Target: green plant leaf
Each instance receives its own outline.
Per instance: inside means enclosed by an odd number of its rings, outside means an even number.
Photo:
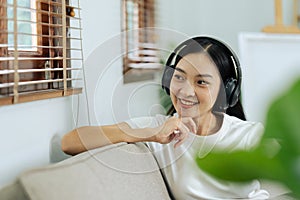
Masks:
[[[298,188],[300,184],[300,79],[283,95],[271,104],[267,116],[265,133],[259,145],[253,151],[242,151],[230,153],[218,152],[213,152],[203,158],[196,158],[196,162],[200,168],[219,178],[232,181],[247,181],[255,179],[270,179],[282,182],[291,189],[292,192],[300,199],[300,192]]]

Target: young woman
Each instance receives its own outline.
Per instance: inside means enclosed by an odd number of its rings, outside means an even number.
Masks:
[[[145,142],[156,158],[161,168],[170,190],[175,199],[237,199],[241,198],[252,199],[266,199],[270,196],[267,191],[260,189],[260,184],[256,180],[246,183],[236,183],[220,180],[207,174],[198,167],[195,161],[195,156],[204,157],[212,150],[232,151],[250,149],[256,145],[262,136],[263,128],[261,124],[246,121],[240,99],[241,73],[238,59],[232,50],[224,43],[211,37],[202,36],[192,38],[180,44],[168,58],[162,80],[162,88],[170,95],[173,105],[169,116],[158,115],[154,117],[149,117],[132,119],[125,122],[113,125],[97,127],[82,127],[74,130],[64,136],[62,142],[63,151],[69,154],[74,155],[84,151],[117,142]]]

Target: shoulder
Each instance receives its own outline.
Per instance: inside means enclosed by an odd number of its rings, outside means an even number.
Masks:
[[[232,129],[233,128],[236,128],[241,129],[239,128],[246,129],[263,129],[263,124],[259,122],[249,121],[242,120],[236,117],[225,114],[224,115],[224,121],[230,125]]]
[[[233,116],[230,116],[226,114],[224,114],[224,122],[222,123],[226,124],[227,128],[227,132],[226,137],[230,137],[233,139],[239,140],[239,142],[240,146],[244,149],[250,149],[257,145],[259,142],[264,132],[264,128],[263,124],[259,122],[247,121],[242,120]]]
[[[124,121],[132,128],[142,128],[151,127],[155,127],[159,126],[165,122],[169,116],[158,114],[154,116],[150,116],[142,117],[132,118],[128,120]]]

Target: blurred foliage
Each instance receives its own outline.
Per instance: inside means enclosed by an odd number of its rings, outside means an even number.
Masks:
[[[231,153],[221,152],[213,152],[204,158],[196,158],[197,163],[200,168],[219,178],[232,181],[246,181],[256,179],[266,179],[278,181],[286,185],[296,197],[300,199],[300,192],[299,188],[300,184],[300,80],[298,80],[288,91],[272,103],[268,111],[266,123],[265,132],[259,145],[251,151],[240,151]]]
[[[167,114],[167,112],[171,109],[172,105],[172,102],[170,97],[161,87],[159,90],[160,103],[165,110],[165,114]]]

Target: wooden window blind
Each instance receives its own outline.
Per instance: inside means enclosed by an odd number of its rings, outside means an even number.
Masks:
[[[77,88],[73,86],[76,82],[81,80],[78,75],[82,67],[83,62],[82,49],[80,8],[78,0],[0,0],[0,105],[4,105],[69,95],[81,93],[81,88]]]
[[[154,30],[155,24],[155,0],[123,0],[123,6],[122,4],[123,14],[123,24],[122,28],[125,34],[123,35],[125,36],[123,44],[125,51],[123,58],[123,74],[127,73],[131,69],[154,69],[161,68],[161,65],[158,53],[159,52],[156,46],[156,41],[157,37]]]

